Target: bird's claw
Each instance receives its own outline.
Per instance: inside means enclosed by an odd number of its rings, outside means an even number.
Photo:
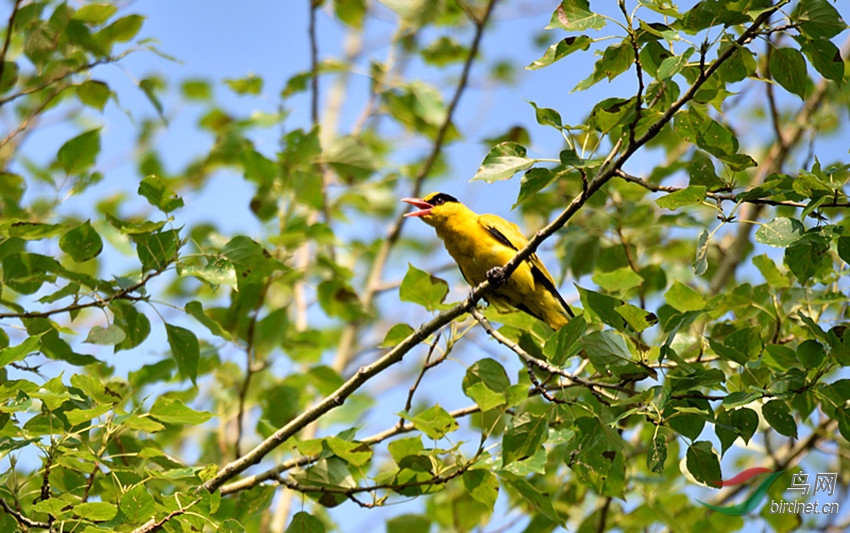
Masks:
[[[506,279],[505,271],[503,267],[494,267],[486,272],[486,278],[490,284],[496,287],[503,285],[505,283]]]

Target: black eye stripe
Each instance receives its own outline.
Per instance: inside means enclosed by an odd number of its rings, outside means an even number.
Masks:
[[[434,206],[442,205],[447,202],[458,202],[458,200],[452,196],[445,193],[438,193],[429,199],[429,203]]]

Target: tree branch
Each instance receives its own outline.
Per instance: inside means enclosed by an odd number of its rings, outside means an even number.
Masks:
[[[730,193],[722,193],[706,191],[706,197],[719,201],[741,202],[745,204],[751,204],[780,207],[806,208],[808,204],[800,202],[773,200],[765,198],[745,199],[741,199]],[[670,193],[680,191],[685,189],[681,187],[667,186],[654,184],[644,179],[627,173],[621,170],[617,170],[616,175],[626,181],[643,187],[652,192],[663,192]],[[845,208],[850,207],[850,202],[840,202],[834,198],[832,202],[821,204],[818,208]]]
[[[50,530],[51,526],[49,523],[32,520],[25,516],[23,514],[12,507],[0,496],[0,505],[6,513],[13,517],[19,524],[28,527]]]
[[[9,318],[17,318],[21,319],[32,318],[47,318],[53,315],[67,312],[76,311],[92,307],[102,308],[107,306],[113,301],[121,299],[135,301],[146,301],[148,297],[136,296],[132,296],[131,294],[144,286],[153,278],[161,274],[165,270],[157,270],[146,275],[138,282],[130,286],[120,289],[115,293],[102,299],[98,298],[86,303],[74,303],[61,308],[51,309],[44,311],[30,311],[18,313],[0,313],[0,319]]]

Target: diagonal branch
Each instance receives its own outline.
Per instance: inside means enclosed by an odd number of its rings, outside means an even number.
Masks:
[[[20,524],[27,527],[45,529],[49,530],[52,526],[45,522],[35,521],[25,516],[7,503],[1,496],[0,498],[0,506],[5,512],[11,516]]]

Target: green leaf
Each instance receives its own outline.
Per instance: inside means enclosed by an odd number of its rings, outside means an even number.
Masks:
[[[737,153],[739,145],[733,131],[696,108],[690,108],[676,114],[674,121],[674,130],[680,137],[717,157],[726,163],[734,170],[742,170],[755,166],[755,161],[749,156]]]
[[[582,484],[590,487],[601,495],[623,498],[624,494],[626,469],[623,438],[612,428],[603,424],[596,417],[583,417],[576,420],[575,427],[577,432],[567,446],[577,453],[567,454],[566,461]]]
[[[116,516],[118,512],[118,508],[113,504],[106,502],[86,502],[74,506],[73,511],[75,515],[87,520],[96,521],[105,521],[110,520]]]
[[[813,66],[823,77],[836,83],[839,87],[843,84],[844,78],[844,60],[838,47],[826,38],[810,39],[801,36],[796,39],[800,45],[803,52],[808,58]]]
[[[603,53],[603,57],[595,63],[593,73],[587,78],[578,83],[572,91],[582,91],[588,89],[603,79],[607,78],[610,81],[630,68],[634,62],[635,59],[632,47],[624,40],[618,44],[609,46]]]
[[[190,100],[201,101],[209,100],[212,96],[212,87],[208,81],[201,79],[189,79],[183,81],[181,84],[181,92],[185,98]]]
[[[183,200],[160,179],[156,176],[151,175],[144,178],[140,183],[138,189],[138,194],[146,198],[150,204],[164,212],[167,213],[184,206]]]
[[[636,332],[641,332],[650,327],[658,323],[658,319],[656,315],[636,306],[626,303],[615,309],[618,314],[623,317],[631,329]]]
[[[4,229],[8,230],[8,236],[28,240],[38,240],[53,237],[63,232],[67,227],[59,224],[49,224],[25,222],[21,221],[17,221],[8,225],[4,225]]]
[[[727,451],[738,437],[742,439],[746,445],[758,429],[759,418],[755,411],[745,407],[742,408],[723,412],[717,416],[715,424],[715,432],[721,443],[721,456]]]
[[[663,473],[664,467],[667,457],[668,446],[666,437],[660,433],[657,433],[653,438],[647,451],[647,468],[652,472],[659,475]]]
[[[371,460],[373,453],[369,445],[359,442],[354,442],[337,437],[329,437],[324,439],[324,443],[333,454],[355,467],[360,467],[365,465]]]
[[[442,67],[452,63],[463,61],[467,56],[469,52],[465,47],[459,44],[454,39],[446,36],[441,36],[431,43],[421,51],[422,57],[425,62],[429,64]]]
[[[123,309],[121,313],[115,312],[115,324],[121,327],[126,336],[125,340],[115,345],[115,352],[132,349],[141,344],[149,335],[151,331],[151,326],[150,321],[145,314],[139,311],[131,305]],[[115,304],[112,305],[113,311],[115,311]]]
[[[692,267],[696,276],[702,276],[707,271],[708,265],[708,261],[707,257],[708,253],[708,242],[709,234],[707,230],[703,229],[699,236],[695,253],[695,259]]]
[[[807,85],[810,81],[807,74],[806,62],[803,56],[798,50],[790,48],[779,48],[773,50],[770,56],[769,66],[770,72],[774,80],[785,89],[793,94],[795,94],[804,100],[806,96]]]
[[[141,524],[146,522],[153,516],[156,509],[156,502],[147,489],[143,484],[139,483],[131,488],[120,497],[119,508],[124,515],[130,519],[133,524]]]
[[[797,425],[793,417],[787,404],[781,400],[774,399],[769,401],[762,406],[762,414],[769,425],[780,434],[788,437],[797,438],[798,434],[797,429]]]
[[[24,360],[29,355],[37,350],[40,344],[41,335],[35,335],[29,337],[20,344],[15,346],[7,347],[0,349],[0,369],[11,363]]]
[[[661,208],[673,210],[686,205],[700,204],[706,197],[706,186],[689,186],[681,190],[670,193],[656,200],[656,204]]]
[[[230,261],[236,271],[237,277],[237,283],[240,288],[253,283],[261,282],[269,275],[283,267],[280,263],[272,258],[270,253],[260,244],[245,236],[237,236],[230,240],[221,250],[220,255]]]
[[[76,89],[78,98],[84,104],[99,110],[103,111],[108,100],[112,96],[112,92],[107,84],[101,81],[89,80],[79,85]]]
[[[694,54],[695,50],[693,47],[689,47],[684,53],[665,58],[658,67],[657,78],[659,80],[668,80],[680,72],[687,64],[691,56]]]
[[[347,321],[352,321],[364,318],[369,315],[356,291],[348,284],[340,280],[329,280],[320,283],[317,289],[318,299],[322,308],[329,316],[342,318]]]
[[[121,426],[128,429],[147,432],[148,433],[153,433],[164,430],[165,426],[155,421],[149,417],[145,417],[136,415],[131,415],[121,421]]]
[[[410,514],[405,514],[386,520],[386,533],[430,533],[431,527],[431,521],[427,516]]]
[[[75,175],[83,173],[93,165],[101,149],[100,136],[100,127],[83,133],[71,139],[63,144],[60,148],[57,154],[57,160],[64,171],[69,175]]]
[[[234,79],[229,79],[225,78],[224,81],[234,92],[240,95],[250,94],[253,95],[258,95],[262,92],[263,82],[262,78],[254,74],[251,74],[244,78]]]
[[[502,444],[502,469],[514,462],[525,459],[537,453],[545,441],[548,435],[549,426],[546,418],[537,416],[529,412],[524,412],[513,417],[510,425],[503,435]]]
[[[826,356],[823,345],[814,339],[807,339],[797,347],[796,355],[798,360],[808,369],[814,369],[819,368]]]
[[[124,330],[120,327],[114,324],[105,327],[95,326],[90,330],[88,335],[84,342],[87,343],[99,345],[116,345],[124,341],[126,337]]]
[[[526,157],[526,148],[517,143],[508,141],[500,143],[491,149],[479,168],[472,180],[481,180],[490,183],[511,178],[516,173],[529,169],[537,160]]]
[[[95,25],[103,24],[117,12],[117,7],[109,4],[89,4],[83,6],[72,15],[72,20],[78,20]]]
[[[133,235],[132,238],[136,244],[137,254],[142,264],[142,271],[164,271],[172,262],[176,261],[178,248],[180,244],[178,230],[167,230],[148,234]]]
[[[665,299],[667,303],[680,312],[696,311],[703,310],[706,305],[703,295],[677,280],[665,294]]]
[[[443,408],[437,404],[414,416],[411,416],[405,413],[401,413],[401,417],[411,422],[415,428],[423,432],[431,439],[440,439],[448,433],[457,430],[459,426],[456,420]]]
[[[381,348],[390,348],[395,346],[404,340],[415,331],[410,325],[402,323],[393,325],[386,334],[380,345]]]
[[[535,102],[529,102],[534,108],[537,122],[541,125],[554,127],[558,129],[562,128],[562,120],[560,114],[555,109],[538,107]]]
[[[510,387],[511,383],[502,365],[490,358],[485,358],[476,362],[468,369],[462,382],[462,388],[465,395],[477,403],[482,411],[487,411],[506,403],[505,391]]]
[[[581,350],[581,340],[586,330],[587,324],[583,317],[579,316],[572,319],[555,333],[547,339],[543,347],[543,353],[550,362],[558,367],[563,366],[566,360],[575,355]]]
[[[741,365],[745,365],[750,360],[749,356],[734,345],[730,345],[724,342],[722,343],[714,339],[709,337],[708,341],[711,348],[717,355],[724,359],[736,362]]]
[[[88,220],[64,234],[59,241],[59,245],[60,249],[69,255],[78,263],[90,260],[99,255],[103,248],[103,243],[101,237],[93,228]]]
[[[542,492],[532,485],[524,478],[512,479],[508,478],[503,480],[507,486],[518,493],[523,501],[533,509],[555,523],[564,526],[564,520],[558,513],[553,504],[553,497],[548,493]]]
[[[199,343],[197,338],[194,333],[187,329],[166,323],[165,326],[169,345],[173,356],[177,364],[178,369],[183,376],[189,378],[196,385],[196,380],[200,355]]]
[[[586,351],[589,360],[598,371],[604,373],[608,372],[619,377],[637,377],[649,375],[649,370],[633,362],[631,353],[622,336],[617,332],[610,330],[592,332],[581,339],[581,345]]]
[[[836,242],[837,246],[837,250],[839,257],[847,263],[850,264],[850,236],[843,236],[838,238]]]
[[[593,275],[592,280],[603,290],[609,292],[614,292],[627,291],[639,286],[643,283],[643,278],[628,267],[624,267],[610,272],[600,272]]]
[[[528,70],[536,70],[548,66],[561,59],[579,50],[584,51],[588,49],[592,41],[588,36],[584,35],[567,37],[548,47],[541,57],[525,67]]]
[[[828,260],[828,244],[821,242],[805,238],[801,238],[786,248],[785,253],[785,260],[790,270],[798,279],[802,283],[804,283],[817,273],[820,269]]]
[[[219,257],[209,257],[207,264],[200,268],[193,265],[180,269],[180,276],[194,276],[208,283],[214,287],[221,285],[227,285],[235,288],[238,284],[238,280],[236,270],[232,263],[226,259]]]
[[[18,293],[25,294],[32,294],[39,290],[44,283],[55,280],[57,273],[61,274],[66,272],[59,262],[52,258],[38,254],[26,253],[13,253],[3,258],[3,282]]]
[[[443,303],[449,290],[448,284],[443,280],[423,271],[418,269],[409,263],[408,271],[402,281],[399,291],[399,297],[401,301],[415,303],[423,306],[430,311],[442,309],[446,306]]]
[[[19,77],[19,67],[16,62],[8,61],[3,61],[3,71],[2,78],[0,78],[0,92],[4,92],[7,91],[16,85]]]
[[[604,28],[606,22],[605,18],[590,9],[589,0],[563,0],[554,12],[546,29],[562,29],[570,32],[591,29],[598,30]]]
[[[290,523],[285,533],[325,533],[326,529],[322,521],[306,512],[300,511],[294,514]]]
[[[445,120],[447,109],[440,92],[433,86],[420,81],[416,81],[404,86],[395,88],[382,94],[387,109],[392,116],[407,129],[424,135],[430,138],[435,137]],[[450,125],[446,134],[446,142],[458,138],[459,134],[454,126]]]
[[[808,37],[815,39],[823,38],[830,39],[846,29],[846,24],[836,9],[826,0],[801,0],[791,14],[791,20],[798,22],[801,32]]]
[[[99,37],[105,44],[110,45],[116,42],[126,42],[132,40],[139,32],[146,17],[134,14],[120,18],[99,32],[98,33]]]
[[[697,441],[688,447],[686,455],[686,468],[697,481],[712,487],[717,487],[722,480],[722,476],[718,457],[712,449],[711,443],[707,441]]]
[[[590,311],[601,319],[605,323],[621,331],[625,329],[625,321],[621,315],[615,310],[624,303],[622,300],[597,292],[578,287],[581,300],[584,305],[585,309]]]
[[[521,179],[520,191],[516,202],[511,209],[514,209],[521,204],[530,199],[535,197],[538,192],[547,186],[557,178],[558,174],[547,168],[536,167],[530,169],[524,173]]]
[[[157,90],[161,88],[162,82],[155,78],[144,78],[139,81],[138,85],[147,98],[149,102],[153,105],[157,112],[162,118],[164,111],[162,103],[157,94]]]
[[[202,424],[214,416],[211,413],[203,411],[196,411],[190,408],[178,399],[173,399],[163,396],[159,396],[150,409],[150,416],[155,419],[166,424],[181,425],[197,425]]]
[[[324,149],[319,159],[334,168],[339,175],[347,181],[359,181],[367,179],[374,173],[378,165],[378,160],[369,147],[360,138],[353,136],[340,136],[333,139]]]
[[[756,232],[755,237],[756,241],[760,243],[775,247],[786,247],[799,240],[805,230],[805,228],[799,220],[782,217],[779,217],[766,224],[762,224]]]
[[[462,479],[464,487],[471,497],[475,500],[483,504],[492,512],[494,508],[499,492],[499,483],[497,478],[490,471],[482,469],[472,469],[463,473]]]
[[[752,262],[760,272],[769,286],[776,288],[787,288],[791,286],[791,282],[786,275],[783,275],[770,257],[766,253],[753,257]]]
[[[114,407],[110,404],[105,404],[89,409],[73,409],[65,412],[66,417],[71,425],[74,426],[78,425],[84,422],[88,422],[110,411]]]

